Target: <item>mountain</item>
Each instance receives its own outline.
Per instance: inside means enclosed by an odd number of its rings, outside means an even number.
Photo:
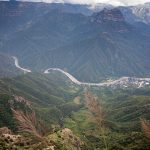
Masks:
[[[94,4],[89,5],[91,4],[89,4],[87,8],[90,10],[91,10],[91,14],[94,12],[98,12],[103,10],[104,8],[109,9],[111,9],[115,7],[115,6],[108,4],[101,3],[98,3]]]
[[[36,73],[23,75],[12,78],[5,78],[0,80],[0,111],[0,128],[0,139],[1,144],[0,147],[5,148],[16,147],[19,149],[29,148],[36,149],[42,147],[42,149],[54,146],[60,150],[64,147],[69,150],[70,146],[76,147],[76,145],[82,148],[91,150],[97,147],[103,148],[104,147],[103,141],[99,132],[97,123],[94,120],[89,108],[87,107],[85,87],[82,87],[72,84],[66,77],[59,73],[54,72],[48,75],[38,74]],[[88,87],[96,96],[104,114],[104,124],[108,131],[105,136],[107,139],[108,147],[111,149],[115,147],[117,149],[124,149],[124,147],[129,149],[136,148],[134,149],[149,150],[149,140],[145,138],[140,126],[140,118],[144,118],[149,119],[149,104],[150,94],[149,88],[144,87],[139,89],[133,88],[126,89],[118,88],[114,89],[110,88],[102,88]],[[32,112],[35,112],[33,120],[37,123],[36,126],[42,125],[40,129],[41,131],[44,127],[46,129],[46,134],[42,135],[42,141],[32,131],[30,134],[30,126],[33,122],[31,119],[28,125],[29,113],[32,118],[33,116]],[[18,133],[20,123],[17,119],[19,117],[27,119],[22,123],[28,126],[28,130],[23,130]],[[17,118],[14,114],[14,109],[17,114],[19,116]],[[89,100],[94,104],[93,98]],[[37,120],[42,121],[38,124]],[[16,140],[18,136],[20,140]],[[77,140],[80,144],[76,144]],[[47,142],[45,144],[44,138]]]
[[[0,61],[1,59],[0,68],[0,77],[6,77],[15,76],[21,74],[21,71],[14,66],[14,62],[12,58],[11,57],[4,54],[0,54]]]
[[[88,15],[92,13],[91,10],[88,9],[88,5],[76,5],[66,4],[54,3],[50,4],[40,3],[24,2],[14,1],[7,2],[0,1],[0,18],[1,22],[0,27],[0,34],[4,34],[6,37],[6,33],[19,31],[25,28],[26,28],[30,27],[32,23],[34,23],[40,19],[43,16],[49,12],[53,10],[60,10],[66,12],[76,13],[80,13]]]
[[[100,5],[100,6],[97,4],[94,5],[88,8],[93,12],[90,13],[94,12],[98,12],[101,11],[105,8],[110,9],[116,8],[120,9],[126,21],[132,24],[136,24],[136,23],[140,22],[148,24],[150,24],[150,16],[149,18],[150,14],[149,16],[150,12],[150,4],[148,3],[146,3],[144,4],[132,6],[119,6],[117,7],[109,5]]]
[[[58,3],[52,4],[43,3],[21,2],[13,0],[7,2],[0,2],[0,149],[5,150],[13,149],[20,150],[26,149],[39,150],[49,149],[50,150],[92,150],[96,149],[115,150],[149,150],[150,146],[150,117],[149,113],[150,107],[150,58],[150,27],[145,18],[139,22],[133,14],[131,21],[126,18],[130,16],[130,13],[124,13],[125,9],[129,10],[133,7],[113,7],[109,5],[98,4],[94,6],[88,5],[82,5],[62,4]]]
[[[125,20],[123,15],[120,10],[115,8],[110,10],[109,10],[105,8],[106,9],[104,9],[98,13],[93,14],[93,22],[101,23],[106,22],[112,21],[113,22],[124,22]]]
[[[136,5],[138,6],[126,7],[120,7],[120,9],[124,15],[126,19],[126,21],[128,21],[129,23],[142,22],[148,24],[150,24],[150,6],[148,5]]]
[[[41,9],[49,8],[49,4],[45,6],[39,3],[34,5],[33,3],[28,3],[26,9],[21,12],[18,10],[15,17],[10,16],[8,12],[5,18],[3,13],[0,17],[5,19],[2,23],[4,29],[1,33],[1,44],[0,51],[11,56],[17,56],[21,65],[34,71],[41,72],[51,67],[63,69],[75,76],[78,80],[92,82],[99,82],[107,78],[116,77],[128,76],[145,77],[149,77],[150,72],[149,63],[149,46],[150,46],[148,30],[146,30],[147,27],[144,23],[139,31],[137,27],[126,22],[125,17],[119,9],[105,9],[102,11],[89,16],[81,14],[65,11],[62,9],[50,9],[45,13],[41,13]],[[14,25],[7,23],[9,20],[9,16],[14,20]],[[3,10],[9,9],[9,3],[3,3],[7,6]],[[10,27],[10,32],[3,34],[5,30],[9,31],[8,24]],[[18,3],[13,3],[13,7],[18,6]],[[19,24],[22,28],[18,28]],[[32,15],[29,14],[33,11]],[[20,6],[23,3],[19,3]],[[27,5],[23,5],[24,8]]]
[[[143,5],[150,6],[150,2],[148,2]]]
[[[5,78],[0,80],[0,139],[0,149],[4,149],[4,148],[8,149],[11,147],[15,147],[18,149],[23,149],[28,147],[31,148],[36,149],[35,146],[37,146],[39,139],[32,134],[26,134],[25,136],[20,132],[18,136],[17,132],[19,129],[19,123],[17,119],[14,114],[15,113],[19,112],[18,116],[22,114],[34,112],[37,116],[34,116],[35,121],[39,120],[38,121],[37,126],[40,120],[42,120],[40,123],[41,127],[40,130],[44,129],[48,133],[53,133],[53,128],[58,126],[63,126],[63,118],[70,115],[72,111],[76,111],[80,109],[81,105],[74,102],[74,98],[80,95],[80,87],[73,86],[65,77],[60,74],[43,75],[39,74],[31,74],[19,76],[15,78]],[[23,117],[27,120],[23,123],[26,124],[26,122],[29,129],[33,122],[32,123],[31,119],[29,124],[27,123],[29,118],[26,116]],[[33,117],[31,114],[30,117]],[[28,144],[25,143],[28,141]]]
[[[42,117],[47,123],[45,124],[53,123],[57,124],[60,123],[62,115],[68,115],[71,113],[69,109],[70,106],[72,111],[80,108],[80,105],[76,105],[76,104],[72,102],[76,95],[80,95],[80,87],[73,86],[71,82],[67,80],[67,78],[60,74],[56,74],[52,73],[52,74],[45,76],[47,75],[37,74],[28,74],[12,78],[5,78],[0,80],[0,99],[1,103],[0,108],[4,111],[0,112],[0,126],[6,126],[13,130],[16,130],[15,120],[12,117],[12,108],[15,109],[24,110],[28,111],[32,108],[37,113],[39,117]],[[8,116],[8,120],[7,117],[3,118],[4,114]],[[64,109],[65,107],[64,112],[60,112]],[[48,118],[49,116],[50,114],[50,119]]]

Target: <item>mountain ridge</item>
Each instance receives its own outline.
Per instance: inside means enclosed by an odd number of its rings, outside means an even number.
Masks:
[[[82,14],[67,12],[60,9],[51,9],[46,13],[39,16],[40,11],[36,10],[34,15],[24,20],[23,23],[26,27],[16,31],[18,25],[13,27],[15,34],[6,33],[6,35],[1,37],[1,44],[0,51],[11,56],[16,56],[20,59],[20,64],[35,71],[40,72],[44,69],[51,68],[59,68],[65,70],[65,69],[81,81],[99,82],[107,78],[114,77],[130,76],[145,77],[149,77],[149,58],[148,60],[149,52],[149,31],[145,29],[149,27],[143,24],[140,30],[135,26],[125,21],[117,7],[117,13],[112,10],[102,11],[96,15],[86,16]],[[28,16],[33,9],[36,8],[37,4],[35,6],[28,4],[28,11],[22,12],[20,18],[24,18],[24,16]],[[119,14],[120,22],[115,16]],[[105,15],[106,20],[111,19],[111,21],[103,21]],[[38,4],[40,8],[45,6]],[[113,19],[109,16],[114,14]],[[101,23],[98,23],[100,17]],[[9,29],[7,26],[7,32]],[[30,23],[31,18],[32,22]],[[5,25],[4,27],[6,31]]]
[[[129,7],[116,7],[100,4],[91,7],[90,5],[53,4],[26,2],[21,2],[12,0],[8,2],[0,2],[0,149],[9,149],[22,150],[20,149],[44,150],[48,149],[53,150],[92,150],[96,149],[119,150],[149,150],[150,146],[150,134],[148,133],[150,125],[150,64],[150,27],[148,21],[148,13],[144,13],[148,4]],[[135,15],[131,13],[135,10]]]

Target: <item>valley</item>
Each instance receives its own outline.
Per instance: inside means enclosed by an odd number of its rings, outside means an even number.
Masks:
[[[106,82],[100,83],[91,83],[81,82],[77,80],[77,79],[67,72],[62,70],[63,69],[55,68],[49,68],[44,71],[44,74],[49,74],[51,70],[52,71],[60,72],[66,76],[74,83],[78,85],[85,86],[90,86],[107,87],[115,87],[119,86],[123,88],[127,88],[131,86],[139,88],[144,87],[150,87],[150,78],[143,78],[127,77],[123,77],[119,79]],[[24,73],[32,72],[33,71],[20,67],[20,66],[18,62],[18,58],[16,57],[11,57],[13,58],[15,62],[15,66],[23,71],[24,71]]]
[[[89,16],[73,11],[75,6],[69,5],[63,5],[59,4],[47,5],[46,6],[42,3],[24,3],[23,7],[19,2],[15,3],[2,2],[2,10],[0,18],[4,21],[1,22],[1,41],[0,52],[10,56],[15,56],[20,59],[20,64],[24,66],[24,68],[30,68],[30,70],[37,72],[43,71],[49,68],[58,68],[66,71],[82,82],[87,82],[98,83],[110,78],[131,77],[135,76],[138,78],[145,78],[149,77],[150,71],[149,64],[150,64],[149,60],[150,34],[149,25],[136,23],[134,25],[127,22],[123,14],[119,8],[113,8],[112,10],[106,9],[99,12],[94,12]],[[14,11],[17,11],[16,16],[9,15]],[[81,6],[85,8],[87,6]],[[10,19],[11,23],[8,23]],[[80,7],[75,5],[77,8]],[[12,26],[9,25],[13,23]]]
[[[114,1],[120,6],[115,6],[108,4],[97,3],[93,4],[82,4],[63,1],[50,1],[50,3],[43,2],[31,2],[18,0],[0,1],[0,150],[150,150],[150,45],[150,7],[149,3],[141,4],[133,6],[122,6],[121,0]]]

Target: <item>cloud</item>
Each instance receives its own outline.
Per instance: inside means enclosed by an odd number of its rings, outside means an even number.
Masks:
[[[126,5],[124,6],[129,5],[133,5],[142,4],[146,2],[150,2],[150,0],[18,0],[21,1],[26,1],[39,2],[54,3],[66,3],[81,4],[88,4],[103,3],[110,4],[118,6],[119,5]]]

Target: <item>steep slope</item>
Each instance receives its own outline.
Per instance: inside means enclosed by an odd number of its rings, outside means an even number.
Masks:
[[[77,110],[81,107],[79,104],[75,104],[73,101],[76,96],[81,94],[80,93],[80,87],[78,87],[74,85],[64,76],[58,73],[58,74],[53,73],[49,75],[35,74],[29,74],[23,75],[13,78],[5,78],[0,80],[0,99],[1,103],[0,107],[2,111],[0,111],[0,116],[1,120],[0,123],[0,127],[6,126],[12,129],[12,130],[16,130],[16,126],[18,125],[15,125],[16,121],[12,118],[13,114],[11,108],[23,111],[31,112],[28,109],[28,107],[36,112],[38,117],[41,118],[45,123],[47,127],[50,123],[60,125],[58,124],[62,124],[62,120],[61,119],[66,115],[68,116],[72,111],[76,111]],[[6,118],[3,117],[5,116]]]
[[[0,79],[0,149],[8,149],[12,148],[23,149],[30,148],[37,149],[36,146],[42,145],[42,150],[45,146],[39,143],[39,138],[32,134],[28,134],[28,132],[16,132],[21,128],[18,119],[23,113],[23,118],[20,118],[26,120],[22,123],[27,125],[29,131],[31,126],[34,128],[33,124],[33,118],[36,123],[35,128],[41,125],[40,131],[42,132],[43,128],[46,132],[46,135],[54,132],[55,127],[63,127],[63,120],[65,117],[70,115],[72,111],[76,111],[81,108],[81,104],[76,104],[73,99],[78,95],[80,95],[80,88],[75,86],[63,76],[60,74],[43,75],[39,74],[28,74],[20,76],[13,78],[8,78]],[[14,114],[18,112],[17,117]],[[33,112],[34,115],[29,113]],[[49,145],[52,143],[49,141]]]
[[[150,24],[150,6],[148,5],[137,5],[139,6],[125,7],[120,7],[120,9],[124,15],[126,19],[126,21],[129,21],[127,22],[134,24],[132,23],[141,22],[148,24]]]
[[[0,35],[6,36],[6,34],[9,34],[9,36],[15,32],[22,30],[29,27],[37,21],[43,16],[52,10],[60,10],[65,12],[78,13],[89,14],[91,12],[87,7],[86,5],[73,5],[69,4],[53,3],[52,4],[27,2],[11,1],[0,1],[0,18],[1,22],[0,27]]]
[[[149,63],[149,54],[150,56],[149,48],[150,46],[148,30],[146,30],[147,26],[143,25],[140,31],[135,27],[127,23],[126,22],[123,15],[118,9],[114,9],[110,10],[105,9],[99,13],[96,13],[89,17],[81,14],[75,14],[66,12],[59,9],[54,9],[49,11],[41,17],[37,17],[36,21],[26,28],[16,33],[14,37],[2,40],[2,45],[0,51],[6,52],[10,55],[13,55],[18,57],[21,65],[34,71],[42,72],[46,69],[52,67],[58,68],[65,69],[79,80],[91,82],[98,82],[104,79],[111,77],[131,76],[144,77],[148,77],[150,73]],[[25,14],[29,14],[26,11]]]
[[[20,76],[10,79],[11,78],[6,78],[1,80],[1,91],[5,92],[5,93],[9,92],[13,94],[18,94],[27,97],[34,103],[35,100],[37,104],[45,106],[46,106],[54,104],[56,105],[64,102],[64,98],[66,101],[70,99],[64,96],[67,95],[69,95],[69,92],[71,92],[70,95],[74,93],[74,87],[70,87],[73,85],[71,83],[64,75],[52,73],[53,74],[48,75],[36,74],[28,74]]]
[[[85,88],[81,88],[69,82],[65,77],[58,73],[53,73],[47,76],[40,74],[29,74],[10,79],[6,78],[0,80],[0,110],[0,127],[6,126],[16,132],[19,123],[15,119],[11,108],[29,113],[31,110],[36,112],[36,117],[40,120],[42,119],[46,127],[49,127],[49,135],[43,138],[47,140],[47,144],[40,142],[33,136],[20,132],[22,141],[22,143],[29,139],[28,148],[32,147],[34,149],[54,146],[59,149],[63,147],[72,147],[81,146],[82,148],[91,150],[97,148],[104,148],[102,137],[99,133],[98,127],[86,105],[85,94]],[[150,100],[149,88],[133,89],[125,89],[99,88],[87,88],[94,93],[94,97],[96,97],[102,108],[104,114],[104,124],[108,131],[105,136],[109,149],[128,149],[138,148],[142,150],[149,150],[149,141],[145,138],[140,125],[140,118],[150,119],[149,116],[149,98]],[[0,140],[3,145],[2,146],[16,145],[15,142],[4,140],[5,135],[0,136]],[[27,144],[20,144],[16,147],[26,148]],[[76,143],[80,141],[80,144]]]
[[[6,77],[15,76],[21,74],[21,71],[14,66],[14,62],[12,58],[11,57],[4,54],[1,54],[0,52],[0,62],[1,60],[0,65],[0,77]]]
[[[149,89],[133,89],[125,90],[99,89],[91,89],[97,98],[100,104],[101,111],[103,112],[103,124],[105,132],[105,139],[109,150],[110,149],[118,149],[123,150],[130,149],[128,150],[135,149],[148,150],[150,145],[148,139],[144,138],[142,131],[141,133],[140,119],[138,119],[142,117],[149,119],[149,101],[150,97],[149,93]],[[104,148],[103,140],[103,136],[99,129],[99,123],[95,124],[94,115],[92,117],[89,112],[86,105],[86,108],[79,109],[80,111],[72,113],[71,117],[65,118],[65,127],[69,128],[73,131],[88,143],[88,149],[92,150],[96,147],[101,149]],[[94,104],[94,99],[93,102],[93,106],[95,109],[95,113],[97,108]]]

